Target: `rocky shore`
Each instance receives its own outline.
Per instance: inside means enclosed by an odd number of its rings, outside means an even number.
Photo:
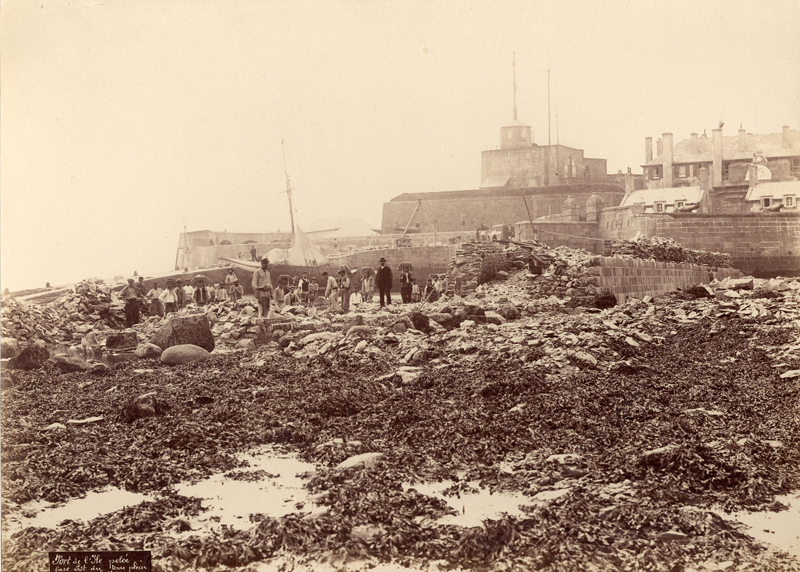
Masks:
[[[800,489],[800,280],[727,280],[619,304],[577,282],[587,276],[589,254],[564,249],[535,251],[546,266],[532,274],[521,251],[513,246],[489,253],[466,245],[461,261],[471,282],[466,298],[447,296],[435,303],[392,306],[382,311],[369,302],[344,315],[322,306],[285,308],[259,320],[252,300],[188,308],[170,319],[150,318],[130,331],[119,330],[114,296],[91,284],[45,309],[3,300],[2,489],[4,570],[42,569],[48,550],[152,550],[154,570],[366,569],[375,566],[410,566],[415,569],[546,570],[799,570],[799,557],[761,544],[744,527],[720,515],[735,510],[786,511],[776,497]],[[267,445],[313,465],[301,480],[314,506],[299,501],[277,517],[254,511],[235,526],[212,521],[197,525],[210,500],[178,493],[178,487],[220,475],[269,483],[270,469],[249,472],[242,455]],[[52,526],[17,526],[47,503],[70,503],[90,492],[110,489],[150,495],[146,501],[87,520],[69,519]],[[515,499],[512,509],[493,513],[472,526],[448,523],[472,498],[486,492]],[[71,344],[64,356],[49,357],[46,338]],[[108,366],[102,355],[127,351],[136,359]],[[493,256],[493,276],[480,275],[487,254]],[[20,341],[7,340],[11,325]],[[429,493],[438,482],[444,493]]]

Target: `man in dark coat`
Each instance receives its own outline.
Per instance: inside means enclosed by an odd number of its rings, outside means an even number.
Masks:
[[[183,284],[181,279],[176,279],[176,289],[175,293],[176,297],[176,309],[179,310],[187,305],[186,294],[184,289]]]
[[[380,307],[384,308],[384,297],[386,301],[386,305],[391,305],[391,298],[390,293],[392,286],[393,278],[391,269],[386,264],[386,259],[382,257],[379,261],[380,265],[376,273],[376,284],[379,290]]]

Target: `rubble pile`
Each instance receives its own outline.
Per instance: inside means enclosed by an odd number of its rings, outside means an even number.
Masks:
[[[451,262],[448,269],[448,274],[452,273],[452,269],[457,265],[462,274],[462,295],[467,296],[475,292],[477,286],[494,280],[507,278],[508,262],[508,257],[502,244],[493,242],[463,242],[456,251],[456,256]],[[448,293],[452,294],[452,280],[448,280]]]
[[[79,343],[86,334],[94,330],[117,329],[125,326],[124,303],[117,299],[109,286],[99,279],[87,279],[76,285],[73,292],[45,305],[16,300],[13,296],[4,298],[0,312],[3,337],[12,337],[24,342],[33,339],[40,339],[50,344],[65,342]]]
[[[550,266],[539,275],[528,275],[527,294],[534,299],[546,298],[552,296],[562,299],[568,297],[572,299],[574,305],[593,305],[596,296],[601,294],[602,290],[599,286],[600,269],[594,261],[597,257],[585,251],[560,246],[553,249],[533,251],[535,255],[539,258],[550,262]]]
[[[634,258],[650,259],[662,262],[668,262],[700,264],[712,267],[729,268],[733,266],[731,254],[688,249],[682,246],[671,238],[662,237],[642,238],[635,240],[616,240],[611,243],[610,250],[611,257],[616,255]]]

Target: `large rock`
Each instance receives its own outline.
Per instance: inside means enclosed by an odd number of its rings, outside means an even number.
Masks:
[[[205,361],[211,354],[203,348],[192,344],[182,344],[168,347],[161,355],[161,362],[167,365],[180,365],[191,362],[198,361]]]
[[[754,282],[753,277],[743,278],[739,279],[729,278],[723,281],[722,285],[727,288],[733,290],[753,290]]]
[[[502,316],[499,313],[491,311],[486,311],[484,317],[486,322],[490,324],[501,325],[508,321]]]
[[[368,469],[373,467],[378,459],[384,456],[384,454],[379,452],[373,452],[369,453],[365,453],[351,457],[337,465],[337,469],[364,468]]]
[[[464,318],[468,320],[472,320],[476,323],[486,323],[486,314],[485,310],[481,307],[477,305],[471,304],[466,304],[463,308],[465,314]]]
[[[156,359],[160,357],[163,350],[158,346],[152,343],[140,343],[136,349],[135,354],[138,358],[143,359]]]
[[[209,352],[214,350],[215,344],[214,339],[208,319],[203,313],[198,315],[180,316],[172,315],[168,321],[156,333],[150,341],[165,350],[173,346],[189,344],[203,348]]]
[[[437,323],[446,329],[449,330],[459,326],[460,322],[453,314],[449,313],[442,312],[438,313],[429,314],[428,317],[433,321]]]
[[[29,370],[41,368],[49,357],[49,353],[44,342],[40,340],[32,340],[25,348],[20,351],[18,355],[9,362],[10,367],[14,369]]]
[[[138,344],[137,332],[129,331],[119,333],[109,335],[106,340],[106,349],[120,350],[135,348]]]
[[[515,320],[519,318],[519,311],[517,307],[512,303],[508,302],[501,305],[498,312],[502,317],[509,321]]]
[[[342,334],[338,332],[315,332],[304,337],[297,342],[298,346],[302,347],[316,341],[333,342],[343,338]]]
[[[430,333],[432,329],[430,325],[430,319],[425,315],[419,312],[411,312],[410,319],[415,329],[422,332],[426,333]]]
[[[0,356],[3,358],[13,358],[17,356],[20,351],[19,343],[16,339],[12,338],[2,338],[0,341]]]
[[[53,364],[62,372],[65,373],[86,371],[90,370],[92,366],[85,361],[77,357],[64,354],[58,354],[52,357]]]
[[[353,336],[370,337],[374,334],[373,328],[365,325],[352,325],[347,331],[347,337]]]

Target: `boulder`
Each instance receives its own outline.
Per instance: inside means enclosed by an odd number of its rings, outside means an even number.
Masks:
[[[13,358],[17,356],[20,351],[19,343],[16,339],[12,338],[5,338],[0,339],[0,355],[3,358]]]
[[[13,369],[29,370],[41,368],[49,357],[49,353],[44,342],[40,340],[33,340],[27,344],[25,348],[20,351],[18,355],[9,362],[9,366]]]
[[[476,323],[486,323],[486,312],[481,306],[473,304],[468,304],[463,307],[464,315],[464,319],[471,320]]]
[[[748,278],[744,278],[738,279],[729,278],[723,281],[723,285],[732,290],[753,290],[754,282],[753,278],[752,277]]]
[[[351,457],[337,465],[337,469],[364,468],[372,468],[374,465],[376,460],[384,456],[384,454],[379,452],[374,452],[370,453],[365,453]]]
[[[61,372],[66,373],[83,371],[87,371],[91,369],[91,365],[85,361],[77,357],[61,354],[57,354],[52,359],[53,363]]]
[[[406,333],[407,329],[407,328],[406,324],[402,321],[398,321],[391,326],[390,327],[391,332],[398,334]]]
[[[459,323],[460,323],[454,315],[450,313],[436,313],[427,315],[431,320],[437,323],[443,327],[449,330],[458,327]]]
[[[138,345],[138,340],[136,332],[132,331],[126,331],[119,333],[109,335],[106,340],[106,348],[109,349],[118,350],[134,348]]]
[[[298,346],[303,347],[313,342],[321,340],[325,342],[330,342],[337,341],[343,337],[341,333],[335,332],[317,332],[305,336],[297,342]]]
[[[368,326],[362,325],[354,325],[347,330],[347,336],[371,337],[374,333],[372,328]]]
[[[501,325],[507,322],[505,318],[498,313],[491,311],[487,311],[489,312],[485,312],[485,321],[490,324]]]
[[[410,319],[415,329],[422,332],[427,333],[433,331],[430,325],[429,317],[419,312],[411,312]]]
[[[255,343],[253,339],[249,338],[244,338],[246,339],[242,339],[237,342],[236,347],[242,349],[251,349],[255,347]]]
[[[173,315],[156,333],[150,341],[165,350],[169,347],[188,344],[203,348],[209,352],[214,350],[215,344],[214,339],[208,319],[204,314],[177,316]]]
[[[508,302],[501,305],[497,312],[508,321],[512,321],[518,319],[520,313],[517,307],[512,303]]]
[[[192,344],[181,344],[168,347],[161,355],[161,362],[167,365],[180,365],[191,362],[198,361],[204,361],[210,356],[209,352],[203,348]]]
[[[156,359],[160,357],[163,350],[158,346],[152,343],[140,343],[137,347],[135,353],[136,357],[143,359]]]
[[[582,351],[578,351],[573,354],[573,358],[577,365],[587,367],[593,367],[597,365],[597,359],[593,356],[587,352]]]
[[[123,410],[122,416],[125,421],[130,422],[140,418],[153,417],[161,414],[170,407],[155,397],[155,392],[151,392],[137,397],[130,401]]]
[[[98,375],[102,375],[110,371],[110,369],[105,363],[98,362],[91,364],[91,369],[88,371],[92,374]]]

